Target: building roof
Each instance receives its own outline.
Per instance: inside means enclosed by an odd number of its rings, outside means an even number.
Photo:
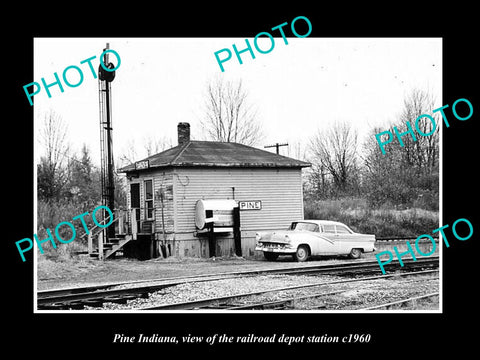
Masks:
[[[184,144],[169,149],[141,160],[145,165],[145,160],[148,160],[148,168],[179,167],[249,167],[272,168],[295,168],[310,167],[310,163],[283,156],[267,151],[237,143],[227,142],[201,141],[189,141]],[[120,172],[140,171],[134,163],[119,169]]]

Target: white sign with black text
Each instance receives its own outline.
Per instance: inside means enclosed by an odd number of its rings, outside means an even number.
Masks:
[[[255,200],[251,201],[240,201],[238,202],[240,211],[241,210],[261,210],[262,208],[262,202],[259,200]]]

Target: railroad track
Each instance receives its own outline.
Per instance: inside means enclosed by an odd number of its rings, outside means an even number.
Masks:
[[[418,238],[414,237],[376,237],[376,242],[380,242],[385,241],[387,242],[392,241],[414,241]],[[434,240],[438,242],[439,241],[439,237],[433,237]]]
[[[41,291],[37,292],[37,306],[39,310],[82,309],[86,306],[101,306],[104,302],[125,303],[129,300],[148,297],[150,293],[174,286],[191,282],[213,281],[239,277],[273,274],[296,275],[314,275],[323,274],[345,276],[365,275],[380,272],[377,260],[331,264],[317,264],[300,266],[250,270],[246,271],[215,274],[196,275],[178,278],[160,279],[122,283],[108,284],[86,287]],[[439,257],[429,257],[416,260],[404,260],[405,267],[412,270],[425,268],[438,267]],[[387,273],[401,269],[398,263],[393,262],[385,266]],[[121,287],[127,285],[129,287]]]
[[[420,271],[408,271],[401,273],[397,273],[382,275],[357,278],[351,278],[343,280],[324,281],[307,284],[289,286],[267,289],[259,291],[245,293],[186,302],[180,303],[155,306],[143,308],[142,310],[239,310],[260,310],[275,309],[273,310],[287,309],[297,302],[304,300],[334,295],[351,290],[349,289],[342,289],[328,292],[322,291],[304,296],[293,296],[273,301],[264,301],[245,304],[235,304],[235,302],[244,298],[275,292],[284,292],[294,290],[334,285],[357,282],[381,280],[392,277],[423,275],[437,272],[439,270],[422,270]],[[325,307],[323,304],[317,308]]]
[[[408,298],[382,304],[360,309],[358,310],[386,310],[394,308],[400,308],[405,305],[411,304],[416,305],[417,303],[418,302],[423,300],[428,299],[439,297],[439,292],[433,292],[435,293],[431,293],[419,296],[411,297]]]

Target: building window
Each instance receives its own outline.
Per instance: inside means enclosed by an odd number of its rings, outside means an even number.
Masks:
[[[153,180],[145,180],[144,184],[145,194],[145,214],[146,220],[152,220],[153,218],[153,210],[154,206],[153,195]]]

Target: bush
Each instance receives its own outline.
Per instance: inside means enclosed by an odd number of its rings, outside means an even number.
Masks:
[[[307,200],[304,204],[304,211],[305,219],[327,220],[338,221],[344,223],[355,231],[361,233],[367,233],[374,234],[378,237],[416,237],[422,234],[430,234],[432,230],[438,228],[439,222],[438,211],[412,208],[410,209],[400,209],[392,207],[388,208],[385,204],[380,208],[374,209],[368,207],[366,200],[361,198],[344,198],[346,199],[314,201]]]
[[[49,243],[45,242],[42,246],[44,252],[44,256],[50,259],[70,258],[72,252],[85,250],[87,246],[87,236],[81,236],[85,234],[85,230],[80,219],[76,220],[71,220],[75,217],[83,213],[87,212],[91,214],[94,208],[91,204],[79,204],[72,201],[50,201],[38,200],[37,205],[37,235],[40,240],[46,239],[48,235],[45,229],[49,229],[57,245],[56,249]],[[56,226],[63,221],[69,222],[74,225],[76,233],[75,239],[70,243],[64,244],[56,240],[55,233]],[[71,229],[67,226],[62,226],[59,230],[59,234],[62,238],[67,240],[71,238],[72,234]],[[95,226],[91,216],[85,216],[84,219],[88,228],[91,229]]]

